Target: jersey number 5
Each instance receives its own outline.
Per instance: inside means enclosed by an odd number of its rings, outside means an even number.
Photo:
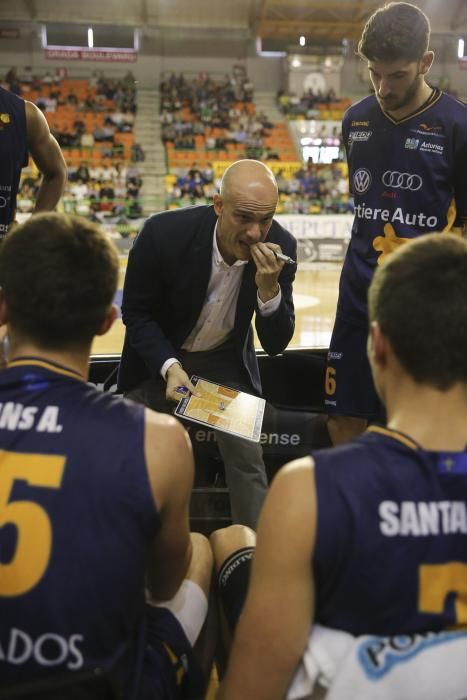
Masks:
[[[37,454],[17,453],[0,450],[0,528],[12,523],[16,528],[17,534],[15,551],[9,563],[0,563],[0,596],[16,596],[26,593],[38,583],[46,571],[50,557],[52,545],[52,528],[49,516],[43,507],[32,501],[9,501],[14,482],[18,480],[24,481],[32,486],[58,489],[61,484],[65,463],[65,456],[48,456]]]

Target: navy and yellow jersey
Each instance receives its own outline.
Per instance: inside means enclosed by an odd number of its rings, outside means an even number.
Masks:
[[[359,438],[338,448],[314,453],[318,516],[316,546],[312,565],[316,584],[315,621],[356,635],[369,634],[387,635],[433,631],[467,626],[467,453],[431,452],[422,449],[408,437],[384,428],[372,427]]]
[[[25,104],[23,100],[12,93],[0,87],[0,239],[7,233],[9,224],[13,221],[16,207],[16,201],[21,171],[28,161],[27,133]]]
[[[118,681],[127,685],[137,651],[136,640],[142,638],[141,628],[144,615],[144,575],[147,552],[160,524],[149,483],[144,453],[144,407],[100,392],[81,381],[74,372],[48,362],[24,358],[12,362],[9,368],[0,373],[0,685],[57,673],[116,667]]]
[[[354,198],[355,214],[350,243],[341,275],[337,315],[347,320],[367,326],[367,291],[375,268],[395,249],[407,240],[429,232],[461,231],[462,224],[467,218],[467,106],[436,89],[429,100],[417,112],[397,122],[382,110],[374,96],[367,97],[349,108],[343,119],[343,134],[349,169],[349,186]]]

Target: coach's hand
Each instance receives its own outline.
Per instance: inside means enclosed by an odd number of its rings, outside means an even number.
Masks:
[[[166,393],[166,399],[169,400],[178,402],[184,396],[176,391],[177,387],[185,387],[188,391],[196,396],[198,395],[196,388],[191,382],[190,379],[179,363],[178,362],[171,365],[167,371],[166,380],[167,380]]]
[[[258,243],[250,247],[252,257],[257,269],[255,280],[261,302],[266,302],[274,298],[279,292],[280,288],[278,280],[281,271],[284,266],[284,262],[276,258],[274,251],[280,253],[281,249],[279,245],[267,242],[269,243]]]

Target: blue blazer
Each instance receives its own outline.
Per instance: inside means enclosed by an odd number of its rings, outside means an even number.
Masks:
[[[211,272],[213,237],[217,217],[213,207],[203,205],[162,212],[152,216],[145,222],[130,252],[123,293],[122,316],[126,331],[118,377],[118,389],[123,392],[129,391],[150,377],[159,377],[161,368],[167,359],[178,356],[178,351],[194,327],[203,307]],[[255,391],[262,392],[257,360],[253,342],[252,317],[257,307],[256,266],[251,260],[244,268],[232,335],[236,354],[248,373]],[[256,314],[256,329],[263,349],[270,355],[281,353],[287,346],[293,334],[295,324],[292,287],[297,265],[285,265],[279,277],[282,295],[280,306],[274,314],[266,317]],[[296,260],[296,240],[274,220],[266,240],[279,244],[284,253]]]

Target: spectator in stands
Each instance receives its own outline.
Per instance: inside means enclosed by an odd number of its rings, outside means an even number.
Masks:
[[[140,144],[136,143],[135,143],[131,145],[132,160],[135,162],[141,162],[145,160],[145,156],[144,151]]]
[[[66,179],[66,165],[58,144],[51,134],[46,120],[40,110],[31,102],[22,100],[4,89],[0,87],[0,193],[2,205],[0,209],[0,238],[6,234],[10,225],[14,221],[17,195],[21,170],[27,164],[29,153],[42,176],[42,178],[33,212],[49,210],[55,207],[63,191]]]
[[[214,205],[162,212],[147,220],[130,253],[122,303],[122,315],[126,331],[118,382],[120,390],[141,403],[160,407],[170,411],[180,386],[197,393],[189,378],[193,374],[252,393],[262,391],[250,324],[255,308],[257,333],[266,353],[275,354],[285,349],[293,333],[294,323],[292,288],[296,265],[285,266],[273,254],[281,249],[295,260],[296,242],[273,218],[277,202],[277,187],[271,171],[260,162],[243,160],[233,164],[225,172],[220,191],[214,198]],[[268,486],[260,445],[219,432],[216,439],[224,461],[230,494],[233,521],[253,525],[256,521]]]
[[[5,76],[5,82],[10,89],[11,84],[17,83],[19,79],[16,67],[11,67],[7,72]]]
[[[0,375],[0,406],[18,407],[24,418],[1,423],[0,440],[2,455],[2,481],[28,511],[5,513],[12,525],[2,531],[2,551],[10,553],[0,580],[0,614],[4,651],[0,659],[0,695],[6,699],[21,683],[77,677],[84,672],[94,677],[96,668],[111,672],[119,697],[149,697],[202,697],[204,682],[191,650],[206,616],[212,557],[207,540],[199,534],[190,536],[188,514],[193,478],[193,461],[188,436],[177,421],[101,392],[87,384],[90,346],[95,335],[103,335],[111,326],[117,314],[113,302],[119,274],[118,254],[101,230],[84,219],[55,214],[41,214],[18,226],[4,241],[0,250],[0,322],[8,326],[10,349],[9,365]],[[75,697],[71,689],[62,688],[61,694],[42,688],[42,697]]]
[[[90,174],[88,165],[86,161],[82,161],[77,169],[75,173],[75,178],[76,180],[80,180],[85,183],[87,183],[88,182],[90,178]]]
[[[33,81],[33,75],[31,66],[25,66],[22,73],[21,78],[21,82],[25,83],[29,86]]]
[[[467,319],[467,241],[450,234],[430,234],[401,246],[375,273],[369,294],[370,325],[368,351],[375,383],[387,409],[389,428],[372,428],[351,443],[291,462],[275,476],[261,515],[248,595],[243,609],[256,535],[245,528],[231,528],[212,535],[221,597],[232,629],[242,611],[235,635],[227,674],[218,700],[280,700],[294,684],[295,697],[310,697],[315,682],[323,681],[333,698],[396,698],[400,700],[421,700],[463,696],[467,683],[465,659],[467,613],[462,603],[467,565]],[[315,696],[325,697],[321,684]],[[321,626],[309,634],[313,621]]]

